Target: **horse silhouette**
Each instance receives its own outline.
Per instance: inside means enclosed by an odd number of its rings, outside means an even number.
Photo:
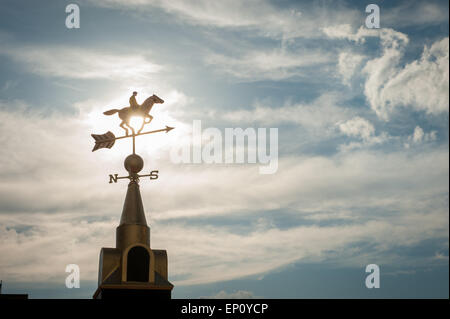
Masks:
[[[125,107],[121,109],[112,109],[104,112],[103,114],[108,115],[112,115],[118,113],[119,117],[122,121],[120,125],[126,132],[127,137],[128,135],[128,127],[132,130],[133,134],[135,134],[134,128],[130,126],[130,120],[132,116],[138,116],[143,118],[142,125],[138,131],[138,135],[141,132],[145,124],[149,124],[153,118],[149,113],[155,103],[161,104],[165,101],[154,94],[148,98],[144,101],[140,107],[134,110],[130,107]]]

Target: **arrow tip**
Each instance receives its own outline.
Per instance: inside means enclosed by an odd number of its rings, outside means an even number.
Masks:
[[[174,129],[174,127],[170,127],[166,125],[166,133],[170,132],[169,131]]]

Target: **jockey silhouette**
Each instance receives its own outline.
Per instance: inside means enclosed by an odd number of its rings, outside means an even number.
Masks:
[[[140,105],[137,103],[136,98],[137,93],[138,92],[134,91],[132,96],[131,96],[129,100],[130,106],[132,111],[136,111],[139,110]]]
[[[154,104],[161,104],[165,101],[154,94],[145,100],[142,105],[137,104],[135,96],[136,96],[137,92],[133,92],[133,94],[130,98],[130,106],[124,107],[120,109],[112,109],[104,112],[103,114],[108,115],[108,116],[117,113],[119,117],[122,121],[120,125],[126,132],[128,137],[128,128],[132,128],[130,125],[130,118],[135,115],[141,116],[144,120],[142,122],[141,127],[138,131],[139,134],[145,125],[150,123],[154,117],[149,114]]]

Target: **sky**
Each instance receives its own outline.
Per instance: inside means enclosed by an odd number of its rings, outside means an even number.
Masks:
[[[130,141],[117,141],[113,148],[91,152],[93,142],[90,133],[123,135],[118,117],[105,117],[102,111],[127,106],[132,91],[138,91],[138,103],[154,93],[166,102],[153,106],[151,128],[176,127],[169,133],[139,138],[136,151],[145,161],[144,171],[159,170],[159,179],[140,181],[147,221],[151,229],[151,248],[168,250],[170,281],[175,285],[172,298],[449,298],[449,25],[447,1],[273,1],[261,0],[239,1],[79,0],[80,28],[69,29],[65,26],[67,1],[1,0],[0,5],[0,273],[4,293],[28,293],[30,298],[91,298],[97,286],[98,260],[101,247],[113,247],[126,190],[125,181],[109,184],[108,174],[124,175],[123,160],[130,152]],[[260,174],[258,163],[174,163],[170,152],[191,144],[194,121],[200,120],[203,129],[250,128],[278,128],[278,169],[272,174]],[[365,6],[374,2],[380,7],[380,29],[367,29]],[[67,264],[80,266],[81,287],[68,289],[65,285]],[[366,289],[366,265],[375,264],[380,267],[380,288]]]

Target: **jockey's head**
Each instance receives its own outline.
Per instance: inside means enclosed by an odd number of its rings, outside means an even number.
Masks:
[[[133,95],[136,96],[137,94],[136,90],[135,92],[134,90]]]

